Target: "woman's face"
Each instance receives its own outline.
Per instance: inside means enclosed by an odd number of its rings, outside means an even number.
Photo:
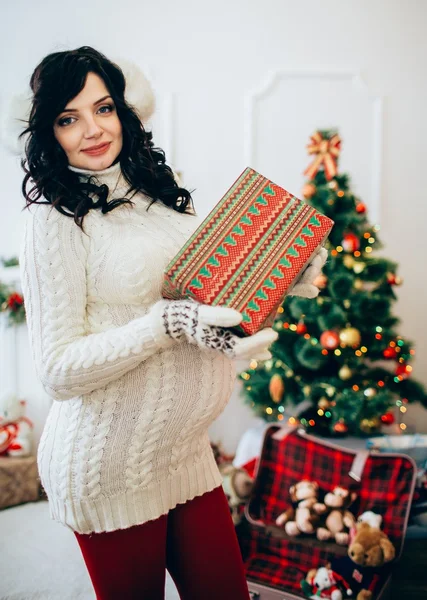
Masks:
[[[90,72],[87,77],[85,85],[81,92],[68,103],[63,112],[58,115],[54,122],[54,136],[67,155],[69,164],[78,168],[93,170],[101,170],[111,166],[121,151],[123,143],[122,128],[114,103],[104,82],[97,74]],[[89,151],[92,147],[105,145],[98,150]]]

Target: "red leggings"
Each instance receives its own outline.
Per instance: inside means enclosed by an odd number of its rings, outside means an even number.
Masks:
[[[178,506],[168,513],[155,520],[123,530],[92,534],[76,534],[98,600],[164,600],[166,568],[174,581],[182,600],[248,600],[249,596],[241,554],[226,498],[221,486]]]

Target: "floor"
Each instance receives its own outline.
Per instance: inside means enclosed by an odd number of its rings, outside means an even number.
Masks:
[[[2,557],[0,564],[0,600],[95,600],[90,582],[73,536],[67,529],[53,522],[49,517],[46,502],[42,501],[0,511],[0,553]],[[399,564],[394,570],[391,600],[427,600],[427,539],[407,539],[403,555]],[[178,600],[179,596],[169,575],[166,584],[166,600]]]
[[[408,539],[405,543],[404,551],[398,567],[393,572],[393,581],[391,600],[427,600],[427,539]]]

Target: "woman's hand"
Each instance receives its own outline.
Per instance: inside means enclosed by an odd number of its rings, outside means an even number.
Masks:
[[[191,299],[174,301],[162,300],[158,303],[164,303],[161,316],[166,335],[178,340],[186,339],[189,343],[197,345],[202,348],[218,350],[231,358],[266,360],[273,357],[267,348],[278,338],[278,333],[271,328],[266,328],[253,335],[241,338],[233,334],[227,327],[235,326],[241,323],[243,316],[236,310],[222,306],[211,306],[199,303]]]
[[[315,280],[321,272],[322,268],[327,260],[328,254],[326,249],[322,247],[319,252],[305,270],[298,281],[288,293],[287,295],[294,296],[298,296],[308,298],[313,298],[317,297],[320,291],[318,287],[313,284]]]

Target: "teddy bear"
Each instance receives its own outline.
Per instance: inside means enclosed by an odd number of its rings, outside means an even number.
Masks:
[[[348,544],[349,540],[349,533],[355,522],[355,517],[348,509],[357,498],[357,494],[337,485],[332,491],[326,494],[323,501],[326,509],[322,517],[322,522],[317,529],[316,535],[319,540],[324,541],[334,539],[337,544],[344,545]]]
[[[319,488],[317,482],[307,480],[303,480],[291,486],[289,491],[292,503],[292,506],[282,513],[276,519],[276,525],[280,526],[284,526],[286,533],[291,536],[298,536],[302,533],[307,534],[314,534],[321,515],[326,509],[326,506],[318,500]]]
[[[343,577],[332,570],[329,565],[326,566],[310,570],[305,579],[300,582],[302,590],[308,597],[313,599],[322,598],[328,598],[332,600],[343,600],[343,595],[342,590],[343,588],[348,596],[352,596],[352,590]]]
[[[355,526],[355,534],[350,544],[345,557],[335,557],[331,562],[331,568],[342,576],[353,591],[357,600],[370,600],[380,579],[387,575],[389,564],[395,557],[395,550],[394,546],[386,534],[379,528],[382,518],[371,511],[367,511],[360,516]]]
[[[223,489],[227,498],[231,515],[234,525],[238,525],[241,521],[244,504],[248,501],[253,485],[253,478],[249,476],[246,470],[236,467],[230,463],[224,463],[219,465],[219,469],[223,479]]]
[[[365,520],[361,520],[356,525],[356,533],[348,549],[348,555],[357,565],[372,567],[378,567],[394,559],[395,555],[395,550],[394,546],[386,534],[378,526],[373,526]]]
[[[29,456],[31,451],[33,432],[33,423],[24,415],[26,403],[25,400],[20,400],[13,392],[7,391],[0,396],[0,455],[5,455],[17,457]]]

